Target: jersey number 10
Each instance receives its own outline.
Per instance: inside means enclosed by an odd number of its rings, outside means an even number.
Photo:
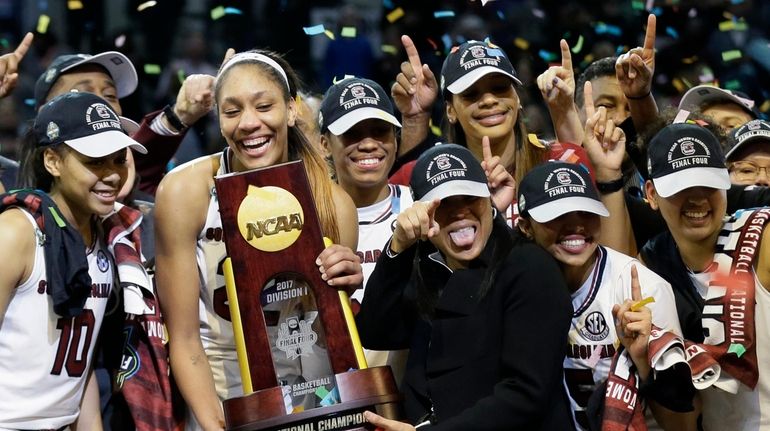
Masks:
[[[95,325],[95,318],[91,309],[84,309],[80,315],[70,318],[58,318],[57,329],[61,330],[61,334],[56,356],[51,374],[56,375],[60,375],[63,368],[66,368],[67,375],[71,377],[81,377],[87,368],[88,351],[90,347]]]

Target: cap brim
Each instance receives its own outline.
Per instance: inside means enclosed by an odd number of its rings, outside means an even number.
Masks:
[[[522,85],[521,81],[513,75],[498,68],[491,66],[482,66],[464,75],[459,79],[447,86],[447,90],[454,94],[458,94],[464,91],[471,86],[482,77],[492,73],[498,73],[507,76],[519,85]]]
[[[62,73],[85,64],[98,64],[104,67],[108,71],[116,86],[117,93],[117,97],[120,98],[130,95],[135,91],[138,85],[138,78],[136,70],[130,60],[122,53],[115,51],[108,51],[93,56],[71,65],[61,70]],[[117,64],[110,59],[117,57],[123,62]]]
[[[602,202],[590,198],[579,196],[572,196],[559,199],[526,210],[531,217],[539,223],[547,223],[567,213],[580,211],[592,213],[604,217],[609,217],[609,212]]]
[[[667,198],[685,189],[693,187],[705,187],[726,190],[730,188],[731,184],[729,174],[727,168],[701,167],[697,167],[683,170],[656,178],[652,179],[657,194],[662,197]]]
[[[489,197],[490,195],[489,189],[487,185],[478,182],[465,180],[452,180],[444,183],[433,189],[418,200],[423,201],[431,201],[435,199],[441,200],[448,197],[455,196],[466,196]]]
[[[687,91],[683,96],[679,104],[678,109],[692,112],[701,110],[701,106],[707,102],[715,100],[722,100],[734,103],[742,108],[746,112],[750,114],[752,118],[756,118],[756,113],[736,96],[718,87],[704,85],[694,87]]]
[[[138,123],[128,118],[119,115],[120,122],[122,127],[127,134],[131,136],[138,131],[140,127]]]
[[[146,154],[147,150],[145,147],[125,134],[116,130],[110,130],[104,132],[65,141],[66,144],[77,152],[86,156],[95,158],[107,156],[127,147],[142,154]]]
[[[328,125],[328,130],[333,134],[337,136],[344,134],[348,130],[356,124],[367,119],[379,119],[385,121],[398,127],[402,127],[401,125],[395,117],[382,109],[371,107],[362,108],[356,109],[342,116],[335,121]]]

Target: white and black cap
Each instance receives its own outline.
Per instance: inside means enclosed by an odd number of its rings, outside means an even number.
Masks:
[[[146,148],[128,136],[122,127],[120,119],[107,102],[94,94],[83,92],[71,92],[60,95],[43,105],[40,109],[33,125],[33,129],[38,147],[43,147],[60,144],[65,144],[81,154],[92,158],[104,157],[124,148],[130,148],[143,154],[147,153]]]
[[[367,79],[351,77],[342,80],[332,85],[327,91],[321,103],[319,115],[319,126],[322,134],[328,129],[331,133],[337,136],[341,135],[358,123],[367,119],[380,119],[398,127],[402,126],[394,115],[394,109],[389,97],[382,87],[375,82]]]
[[[725,156],[726,160],[730,160],[741,148],[745,148],[747,144],[758,142],[764,142],[770,149],[770,123],[764,120],[758,119],[754,119],[734,129],[728,137],[728,143],[730,147]]]
[[[457,47],[453,47],[443,64],[441,74],[441,91],[447,90],[453,94],[458,94],[470,87],[477,81],[488,74],[497,73],[507,76],[517,84],[522,85],[510,61],[502,49],[490,43],[475,41],[468,41]]]
[[[743,93],[724,89],[711,85],[699,85],[690,89],[685,93],[680,101],[678,108],[681,110],[694,111],[702,111],[704,106],[715,103],[721,103],[723,102],[734,103],[754,118],[758,116],[755,110],[755,102]]]
[[[456,144],[438,144],[422,153],[414,166],[410,181],[413,196],[415,201],[428,201],[462,195],[469,196],[486,197],[490,196],[486,175],[479,162],[467,148]]]
[[[607,217],[609,212],[601,201],[595,186],[587,170],[577,164],[555,161],[549,161],[536,166],[525,175],[519,186],[519,195],[517,203],[521,215],[530,217],[539,223],[546,223],[570,212],[583,211]]]
[[[665,198],[691,187],[704,187],[727,190],[731,185],[723,154],[717,137],[707,129],[698,125],[685,123],[675,123],[665,127],[650,140],[648,151],[648,171],[655,187],[657,194]]]

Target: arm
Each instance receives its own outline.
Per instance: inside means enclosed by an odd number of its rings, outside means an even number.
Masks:
[[[5,314],[16,287],[29,277],[34,256],[35,240],[35,234],[33,228],[21,210],[10,210],[0,213],[0,254],[0,324],[2,324]]]
[[[574,102],[575,84],[570,48],[563,38],[560,42],[562,58],[561,66],[553,66],[537,77],[537,85],[548,107],[556,136],[558,142],[569,142],[577,144],[583,142],[583,126]]]
[[[410,36],[402,35],[401,40],[409,60],[401,64],[401,72],[397,75],[396,80],[391,89],[391,95],[397,108],[402,114],[402,126],[400,144],[398,148],[398,156],[404,155],[424,140],[428,136],[430,129],[429,124],[431,117],[431,109],[438,95],[438,86],[436,78],[426,63],[422,64],[419,54]]]
[[[655,53],[654,49],[656,28],[656,18],[654,14],[649,14],[647,22],[647,28],[643,47],[638,47],[618,57],[616,64],[616,76],[622,90],[628,101],[634,126],[637,131],[642,131],[651,122],[656,119],[658,112],[657,104],[651,93],[651,88],[655,65]]]
[[[333,183],[332,194],[340,236],[340,244],[332,244],[325,248],[318,257],[316,261],[323,278],[330,286],[346,291],[350,294],[362,286],[363,282],[363,274],[360,259],[353,250],[357,249],[358,233],[358,226],[357,211],[351,198],[337,185]]]
[[[99,431],[103,429],[100,407],[99,390],[95,373],[92,368],[88,374],[86,386],[80,406],[80,413],[76,421],[71,428],[74,430]]]
[[[201,342],[198,312],[199,308],[198,302],[200,283],[197,269],[196,252],[197,236],[205,222],[206,210],[208,204],[212,170],[208,163],[203,162],[169,174],[163,181],[158,190],[155,212],[156,252],[156,279],[159,298],[169,335],[170,364],[181,393],[201,426],[207,430],[222,430],[224,425],[224,417],[216,391],[209,363]]]

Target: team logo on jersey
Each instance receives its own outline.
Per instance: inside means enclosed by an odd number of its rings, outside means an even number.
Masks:
[[[603,315],[600,311],[596,311],[587,315],[583,322],[583,326],[579,328],[579,332],[585,339],[596,342],[606,339],[609,334],[609,327]]]
[[[269,252],[279,251],[287,248],[295,242],[302,232],[304,216],[303,209],[295,196],[285,189],[273,186],[261,187],[249,186],[246,196],[241,203],[238,210],[237,219],[239,230],[243,238],[253,247],[259,250]]]
[[[301,356],[310,356],[312,352],[312,347],[317,341],[318,337],[316,333],[312,330],[310,322],[307,322],[296,317],[290,317],[280,325],[276,342],[276,347],[286,353],[287,359],[293,360]]]
[[[97,253],[97,266],[99,270],[103,273],[107,272],[109,268],[109,260],[106,254],[103,250],[99,249]]]

